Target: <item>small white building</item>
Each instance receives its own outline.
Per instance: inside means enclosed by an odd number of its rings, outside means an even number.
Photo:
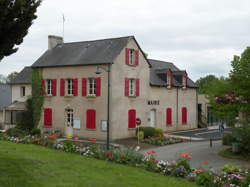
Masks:
[[[143,126],[159,127],[168,132],[182,130],[197,128],[198,119],[197,110],[197,86],[188,76],[187,71],[179,69],[172,63],[156,60],[152,60],[147,58],[141,47],[133,36],[98,40],[68,43],[64,43],[61,37],[53,36],[49,36],[49,48],[32,66],[32,68],[40,69],[43,79],[41,84],[44,90],[44,103],[39,126],[43,131],[59,130],[65,135],[70,134],[86,138],[94,137],[100,139],[106,139],[106,131],[105,126],[108,118],[107,113],[107,106],[109,103],[110,109],[110,127],[111,139],[119,139],[135,136],[136,118],[140,118]],[[110,100],[108,104],[108,74],[107,70],[110,70]],[[100,74],[94,73],[99,69],[103,72]]]

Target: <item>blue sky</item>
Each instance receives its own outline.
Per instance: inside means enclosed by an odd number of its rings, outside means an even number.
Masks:
[[[230,62],[234,55],[239,55],[248,46],[250,46],[250,0],[188,0],[159,0],[155,1],[151,0],[111,0],[107,1],[93,0],[89,1],[83,0],[44,0],[37,13],[38,17],[34,22],[17,53],[3,59],[0,63],[0,74],[6,75],[14,71],[20,71],[23,67],[32,65],[47,48],[47,35],[62,35],[62,15],[64,12],[65,18],[65,42],[80,41],[96,39],[134,35],[140,44],[143,50],[148,54],[150,58],[174,62],[181,69],[186,70],[191,78],[195,80],[202,76],[213,74],[220,76],[226,76],[230,70]]]

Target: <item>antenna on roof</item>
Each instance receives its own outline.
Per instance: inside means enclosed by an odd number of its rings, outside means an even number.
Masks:
[[[63,24],[63,34],[62,32],[63,39],[64,41],[64,24],[65,20],[64,13],[62,14]]]

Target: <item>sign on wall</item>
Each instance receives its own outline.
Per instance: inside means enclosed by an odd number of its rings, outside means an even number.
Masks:
[[[107,129],[107,120],[101,120],[101,125],[100,123],[101,127],[101,131],[105,131],[106,133]]]
[[[158,100],[148,100],[148,105],[160,105],[160,101]]]
[[[76,129],[80,129],[80,125],[81,121],[77,119],[74,119],[73,128]]]

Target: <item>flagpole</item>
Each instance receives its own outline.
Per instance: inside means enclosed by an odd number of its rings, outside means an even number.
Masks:
[[[64,13],[63,15],[63,40],[64,38],[64,21],[65,23]]]

